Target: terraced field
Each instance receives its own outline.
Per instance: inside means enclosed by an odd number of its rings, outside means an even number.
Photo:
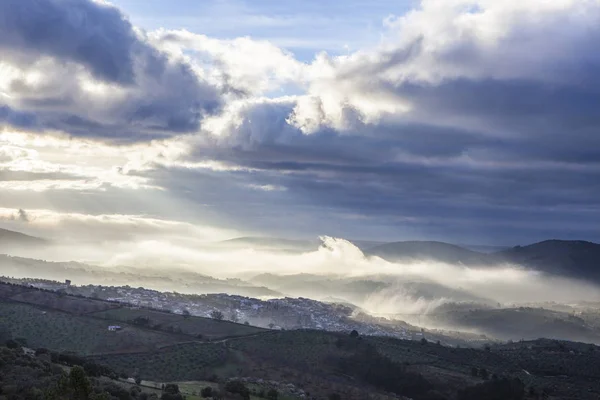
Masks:
[[[81,315],[120,307],[120,305],[99,300],[63,295],[38,289],[0,283],[0,299],[2,299],[29,304],[36,305],[49,309],[58,310]]]
[[[179,337],[126,325],[122,331],[114,332],[108,331],[107,326],[115,324],[103,320],[70,314],[65,312],[43,309],[35,306],[17,303],[0,302],[0,325],[14,337],[25,338],[29,346],[35,348],[42,347],[49,348],[56,351],[73,352],[83,355],[87,355],[99,353],[152,351],[163,346],[175,344],[183,340]]]
[[[93,361],[110,367],[116,371],[125,373],[129,376],[139,376],[146,380],[165,382],[174,381],[191,381],[207,379],[212,373],[213,369],[225,365],[228,359],[229,352],[224,344],[196,343],[188,343],[169,347],[156,352],[146,353],[101,355],[89,357]]]
[[[215,340],[233,337],[251,335],[268,331],[262,328],[235,323],[228,321],[219,321],[214,319],[191,316],[184,317],[182,315],[150,310],[122,307],[124,308],[112,309],[89,314],[94,317],[131,323],[137,318],[147,319],[146,326],[153,329],[171,333],[180,333],[198,338],[210,340]]]

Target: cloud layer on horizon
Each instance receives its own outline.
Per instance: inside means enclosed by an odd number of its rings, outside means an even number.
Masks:
[[[146,32],[134,27],[118,9],[100,2],[43,0],[38,2],[9,0],[0,4],[0,13],[11,17],[0,20],[0,124],[6,125],[0,155],[0,192],[9,207],[45,208],[28,191],[32,189],[56,200],[82,192],[111,203],[110,212],[132,213],[125,199],[135,190],[141,199],[159,194],[177,204],[207,206],[202,212],[175,210],[166,204],[152,208],[155,216],[167,219],[183,219],[270,233],[293,234],[326,233],[339,236],[438,238],[447,240],[530,241],[551,237],[597,239],[600,189],[600,118],[596,108],[600,100],[600,57],[594,48],[600,37],[600,0],[522,1],[424,0],[412,12],[384,20],[380,45],[339,57],[320,52],[311,64],[298,62],[292,54],[267,42],[244,38],[222,40],[183,30]],[[88,164],[98,145],[100,158]],[[71,154],[67,160],[60,160],[60,152]]]

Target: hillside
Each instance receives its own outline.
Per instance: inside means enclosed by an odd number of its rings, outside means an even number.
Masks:
[[[79,284],[91,283],[100,284],[154,287],[163,290],[199,293],[228,293],[253,297],[270,296],[274,297],[281,294],[265,287],[261,287],[236,279],[219,279],[189,271],[183,270],[155,268],[141,268],[122,266],[109,269],[93,265],[76,262],[51,262],[29,258],[12,256],[0,254],[0,276],[9,276],[21,278],[37,278],[62,281],[68,279]]]
[[[68,351],[80,354],[93,354],[143,352],[156,350],[166,346],[193,341],[206,340],[217,340],[232,336],[243,336],[266,331],[260,328],[200,317],[176,315],[165,312],[133,308],[122,304],[73,296],[15,285],[0,283],[0,327],[15,337],[25,338],[33,347],[46,347],[59,351]],[[110,332],[107,326],[122,326],[122,331]]]
[[[56,309],[43,308],[38,304],[26,304],[31,299],[39,300],[39,290],[13,285],[5,285],[4,298],[0,300],[0,330],[14,339],[23,338],[30,346],[87,355],[87,360],[106,366],[118,373],[155,382],[225,380],[242,377],[252,388],[267,382],[289,392],[287,398],[303,398],[326,399],[334,393],[344,399],[391,398],[390,392],[418,400],[469,399],[487,398],[489,391],[515,389],[519,399],[535,399],[524,392],[526,388],[533,393],[545,392],[552,398],[596,399],[600,393],[600,349],[592,345],[552,341],[533,342],[529,345],[496,346],[486,349],[453,348],[426,341],[415,341],[308,330],[272,331],[226,322],[127,307],[106,302],[52,293],[47,295],[68,298],[67,302],[55,301],[51,303]],[[117,324],[123,327],[121,331],[109,332],[105,326]],[[99,311],[96,302],[106,304],[105,311]],[[17,294],[20,302],[10,301]]]
[[[542,338],[555,339],[600,344],[600,332],[596,326],[598,319],[596,315],[585,315],[577,316],[572,312],[564,312],[535,307],[499,308],[478,308],[464,304],[446,304],[436,309],[434,314],[427,316],[427,322],[433,326],[438,325],[452,327],[458,330],[479,332],[488,336],[502,340],[516,340],[520,339],[531,340]]]
[[[587,279],[600,283],[600,244],[591,242],[581,241],[549,240],[525,246],[518,246],[494,254],[500,260],[518,264],[530,268],[553,274],[561,275],[581,279]]]
[[[29,246],[42,245],[49,244],[47,240],[32,236],[27,235],[19,232],[8,230],[0,228],[0,250],[7,250],[11,246]]]
[[[371,248],[366,251],[366,255],[377,256],[391,261],[429,260],[453,264],[474,265],[486,265],[491,263],[490,257],[485,254],[466,249],[462,247],[442,242],[428,241],[405,241],[384,244]]]

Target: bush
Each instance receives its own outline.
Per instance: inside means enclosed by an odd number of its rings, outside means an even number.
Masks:
[[[482,367],[479,371],[479,375],[482,379],[487,380],[489,376],[487,369],[483,368]]]
[[[496,380],[487,382],[467,388],[459,392],[457,399],[460,400],[479,400],[483,399],[490,400],[523,400],[525,393],[525,388],[523,383],[518,379],[506,379]]]
[[[180,392],[179,387],[177,384],[170,383],[165,385],[162,396],[161,395],[161,400],[183,400],[183,397]]]
[[[211,318],[215,319],[216,320],[222,320],[224,319],[224,315],[221,311],[215,310],[210,313]]]
[[[226,383],[225,388],[226,391],[233,394],[239,394],[241,395],[243,399],[248,400],[250,399],[250,390],[245,386],[243,382],[235,380]]]
[[[213,391],[212,387],[209,386],[204,388],[200,391],[201,397],[206,398],[212,397],[213,393]]]
[[[279,393],[278,392],[276,389],[272,388],[267,392],[266,397],[269,400],[278,400]]]

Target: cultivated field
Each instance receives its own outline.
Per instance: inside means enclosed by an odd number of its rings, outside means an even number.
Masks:
[[[25,304],[0,302],[0,325],[14,337],[26,339],[28,346],[34,348],[43,347],[58,351],[75,352],[82,355],[101,353],[142,351],[152,351],[162,346],[174,344],[181,341],[181,337],[125,325],[123,331],[109,332],[107,327],[115,323],[97,319],[75,315],[59,311],[48,310]]]
[[[146,380],[163,382],[178,381],[191,381],[207,379],[212,373],[212,369],[225,365],[228,360],[228,349],[222,344],[194,343],[189,343],[168,347],[154,352],[130,354],[112,354],[93,356],[89,358],[96,362],[110,367],[116,371],[125,373],[131,376],[139,376]]]
[[[267,332],[267,330],[261,328],[239,324],[228,321],[220,321],[208,318],[190,316],[186,316],[164,312],[142,309],[136,309],[125,307],[122,308],[107,310],[94,313],[89,315],[100,318],[132,323],[137,319],[145,326],[152,329],[172,333],[179,333],[207,340],[215,340],[227,338],[257,334],[263,332]]]
[[[0,299],[4,299],[41,306],[45,308],[64,311],[69,313],[78,314],[85,314],[114,308],[121,307],[117,304],[111,303],[103,301],[64,295],[60,295],[56,293],[44,291],[38,289],[0,283]]]

